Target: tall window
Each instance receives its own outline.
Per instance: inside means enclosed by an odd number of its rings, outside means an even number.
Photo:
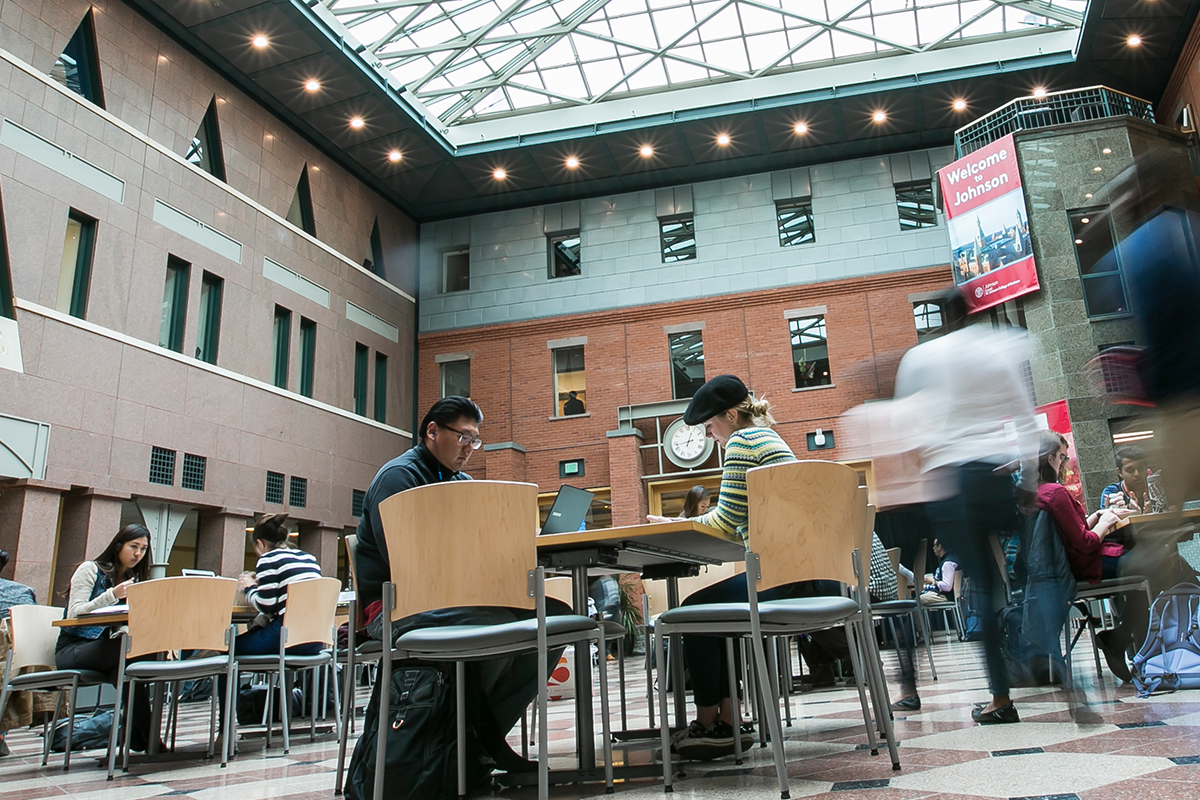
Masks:
[[[207,363],[216,364],[218,348],[222,305],[223,279],[205,271],[202,276],[197,337],[196,358]]]
[[[89,9],[64,50],[51,69],[50,76],[56,81],[99,107],[104,109],[104,101],[95,34],[93,11]]]
[[[942,306],[935,302],[929,301],[913,302],[913,314],[919,344],[941,336],[947,332],[945,326]]]
[[[96,220],[72,209],[69,213],[61,265],[56,305],[56,310],[83,319],[86,314],[96,231]]]
[[[931,179],[894,184],[901,230],[935,227],[937,223]]]
[[[167,265],[161,312],[159,339],[159,346],[178,352],[182,352],[186,311],[189,290],[190,264],[174,256],[169,256]]]
[[[274,373],[273,377],[274,385],[285,390],[288,385],[291,315],[291,310],[276,305],[274,317]]]
[[[368,360],[369,348],[365,345],[356,342],[355,351],[354,376],[354,412],[362,416],[366,416],[367,406]]]
[[[379,226],[378,218],[376,218],[370,235],[369,244],[370,255],[366,260],[363,266],[375,274],[380,277],[385,277],[385,273],[383,249]]]
[[[1096,208],[1068,212],[1088,317],[1096,317],[1129,312],[1129,307],[1121,272],[1121,265],[1115,242],[1108,208]]]
[[[376,422],[386,423],[387,389],[387,366],[388,360],[386,355],[376,352],[375,363],[374,390],[374,418]]]
[[[815,232],[811,196],[777,203],[777,217],[780,246],[785,247],[815,242]]]
[[[316,235],[310,186],[308,165],[305,163],[298,181],[292,202],[285,218],[289,222],[312,236]]]
[[[470,260],[469,249],[460,249],[443,254],[443,273],[442,290],[444,293],[470,290]]]
[[[300,327],[300,361],[299,394],[309,398],[313,397],[313,390],[315,367],[316,322],[301,316]]]
[[[829,385],[832,381],[829,359],[824,315],[813,316],[788,320],[790,338],[796,388]]]
[[[226,177],[217,112],[217,102],[214,96],[198,129],[185,155],[186,160],[224,182]]]
[[[581,275],[581,240],[579,231],[571,231],[549,236],[549,279]]]
[[[0,213],[0,316],[15,320],[14,296],[11,278],[11,271],[7,245],[7,237],[2,215]]]
[[[454,396],[471,397],[470,360],[460,360],[458,361],[446,362],[441,364],[441,388],[440,397]]]
[[[669,335],[673,399],[691,398],[705,381],[703,343],[701,331]]]
[[[587,413],[586,402],[586,378],[584,362],[584,346],[576,346],[553,350],[554,368],[555,416],[569,416]]]
[[[660,236],[661,254],[663,263],[671,263],[686,260],[692,260],[697,258],[694,217],[690,215],[666,219],[660,219]]]

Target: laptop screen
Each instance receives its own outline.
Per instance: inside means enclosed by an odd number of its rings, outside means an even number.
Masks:
[[[551,508],[545,524],[542,529],[541,534],[570,533],[581,529],[594,496],[589,491],[563,484]]]

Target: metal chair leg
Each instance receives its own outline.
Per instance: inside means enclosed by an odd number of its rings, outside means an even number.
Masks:
[[[737,676],[733,637],[727,637],[725,641],[726,647],[726,656],[728,665],[729,693],[731,712],[731,724],[734,735],[734,746],[735,764],[740,766],[743,762],[743,753],[741,739],[741,723],[740,702],[737,689]]]

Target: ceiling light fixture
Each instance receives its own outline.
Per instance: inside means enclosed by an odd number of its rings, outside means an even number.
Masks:
[[[1141,36],[1136,35],[1130,35],[1127,39],[1127,44],[1131,47],[1138,47],[1142,42]]]
[[[1086,224],[1090,223],[1090,219],[1086,217],[1085,217],[1081,219],[1081,223]]]
[[[640,154],[643,158],[647,158],[651,157],[654,153],[653,148],[649,145],[644,145],[639,149]]]
[[[1104,148],[1102,151],[1103,154],[1111,154],[1112,152],[1111,148]]]
[[[565,164],[568,169],[575,169],[579,167],[579,161],[576,157],[572,156],[567,158]]]
[[[394,150],[388,153],[388,160],[393,163],[396,163],[402,160],[402,156],[401,152],[397,150]]]
[[[493,173],[493,178],[496,180],[504,180],[507,178],[507,174],[505,170],[501,168],[496,168]]]
[[[1085,195],[1085,199],[1091,199],[1093,196],[1094,195],[1090,193],[1086,193]]]
[[[1038,86],[1033,91],[1033,97],[1038,98],[1044,97],[1047,93],[1047,91],[1044,87]]]
[[[252,39],[252,43],[254,47],[261,49],[266,47],[269,45],[269,41],[266,36],[261,35],[257,35]]]
[[[1083,244],[1083,240],[1078,238],[1075,239],[1075,245],[1079,245]]]
[[[350,126],[355,129],[360,129],[365,125],[364,120],[360,117],[354,117],[349,122]]]
[[[316,92],[321,88],[321,84],[315,79],[310,79],[304,84],[304,88],[309,92]]]
[[[886,113],[882,110],[878,110],[874,112],[872,117],[873,121],[877,123],[882,123],[886,121],[887,117]]]
[[[726,146],[730,144],[731,140],[728,134],[723,133],[717,136],[717,144],[721,146]]]
[[[967,105],[965,100],[961,99],[956,99],[953,103],[953,109],[956,111],[962,111],[966,109]]]
[[[797,122],[794,127],[794,133],[802,135],[808,132],[808,127],[806,123],[802,122]]]
[[[1095,172],[1100,172],[1102,171],[1102,167],[1098,166],[1097,166],[1092,170]]]

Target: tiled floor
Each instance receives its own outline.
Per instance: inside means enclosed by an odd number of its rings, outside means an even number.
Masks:
[[[1079,649],[1075,674],[1087,705],[1071,704],[1062,691],[1039,689],[1013,690],[1023,721],[1020,725],[978,727],[970,721],[970,704],[987,698],[975,645],[953,642],[934,647],[941,680],[932,682],[923,668],[922,711],[896,718],[902,769],[894,773],[883,749],[877,758],[867,752],[855,693],[842,688],[793,697],[793,725],[785,731],[791,796],[867,800],[1002,798],[1054,798],[1058,800],[1164,800],[1200,797],[1200,690],[1141,700],[1128,685],[1117,686],[1108,674],[1098,680],[1085,645]],[[154,797],[189,797],[198,800],[246,800],[332,798],[337,744],[330,734],[310,744],[306,735],[294,737],[291,754],[283,756],[278,745],[266,752],[259,737],[245,742],[237,759],[224,769],[202,758],[207,732],[207,704],[185,706],[179,733],[178,754],[135,761],[129,773],[108,784],[93,752],[77,754],[71,773],[61,773],[61,755],[40,768],[40,735],[26,730],[8,735],[13,754],[0,760],[0,799],[5,800],[70,797],[85,800],[137,800]],[[675,782],[675,795],[735,800],[778,797],[770,750],[754,747],[741,767],[730,758],[686,767],[687,776]],[[569,767],[573,753],[571,702],[552,703],[552,766]],[[645,678],[638,664],[629,667],[629,727],[646,726]],[[629,800],[662,796],[661,778],[620,783],[617,790]],[[616,763],[650,763],[657,742],[643,741],[619,748]],[[604,795],[603,785],[554,787],[551,797],[567,799]],[[533,788],[502,791],[517,800],[536,797]],[[891,672],[893,657],[885,652],[885,664]]]

